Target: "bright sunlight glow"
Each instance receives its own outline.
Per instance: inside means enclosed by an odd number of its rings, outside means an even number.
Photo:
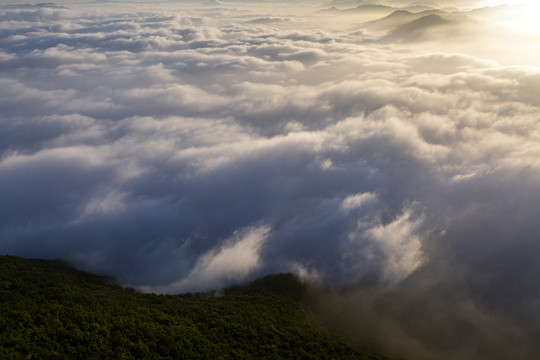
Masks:
[[[540,24],[538,20],[538,14],[540,14],[540,1],[536,0],[517,0],[513,1],[506,1],[505,3],[511,6],[508,16],[511,20],[511,24],[516,31],[522,33],[540,33]]]

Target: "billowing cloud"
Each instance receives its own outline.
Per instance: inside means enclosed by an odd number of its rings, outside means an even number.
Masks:
[[[180,292],[187,289],[192,291],[197,290],[219,289],[223,281],[232,281],[241,282],[260,266],[260,254],[261,247],[268,236],[269,228],[265,226],[252,229],[244,229],[237,233],[233,234],[233,239],[228,240],[225,244],[218,249],[211,249],[200,257],[192,270],[185,279],[163,287],[143,287],[142,289],[147,291],[162,292]]]
[[[487,40],[486,19],[502,19],[500,10],[444,9],[430,18],[406,15],[407,20],[373,28],[373,21],[385,15],[376,10],[356,20],[344,3],[335,11],[323,11],[325,6],[238,4],[224,1],[157,5],[125,4],[105,8],[101,5],[17,5],[0,7],[0,252],[31,257],[64,258],[84,269],[105,273],[148,290],[171,292],[208,290],[274,272],[293,271],[341,288],[353,287],[349,297],[328,300],[345,308],[357,304],[361,319],[376,308],[381,318],[379,334],[389,329],[400,338],[393,351],[425,358],[478,358],[489,345],[496,349],[508,328],[526,339],[536,329],[540,306],[538,302],[540,189],[540,70],[525,53],[537,34],[502,36],[500,44],[521,44],[518,52],[497,53]],[[458,337],[444,344],[429,336],[429,318],[445,307],[449,309],[433,323],[435,327],[452,318],[451,334],[467,329],[483,346],[478,348]],[[411,312],[428,309],[420,323],[393,310],[402,299]],[[524,339],[522,358],[527,358],[532,345]],[[390,347],[386,342],[373,339],[374,346]],[[480,328],[490,325],[494,332],[482,333]],[[497,358],[509,352],[489,352]]]

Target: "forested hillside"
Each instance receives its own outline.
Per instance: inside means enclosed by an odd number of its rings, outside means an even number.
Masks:
[[[219,292],[201,294],[171,295],[144,294],[114,285],[110,279],[78,271],[58,261],[29,260],[8,256],[0,256],[0,358],[5,359],[370,359],[374,360],[387,358],[351,343],[329,332],[303,302],[305,287],[292,275],[273,275],[254,282],[246,286],[227,289]]]

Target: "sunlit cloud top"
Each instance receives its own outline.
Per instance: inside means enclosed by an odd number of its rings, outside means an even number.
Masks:
[[[382,292],[417,293],[429,300],[456,293],[463,298],[459,306],[477,310],[475,318],[505,330],[499,316],[517,321],[538,318],[540,289],[540,224],[540,56],[535,3],[457,2],[417,4],[386,2],[387,7],[361,7],[368,2],[332,1],[317,3],[283,2],[136,2],[78,3],[65,1],[52,4],[7,3],[0,7],[0,253],[30,257],[63,258],[83,269],[107,274],[146,291],[174,292],[207,290],[249,280],[265,274],[292,271],[337,287],[368,285]],[[500,338],[490,333],[481,337],[495,348]],[[482,358],[464,345],[469,359]]]

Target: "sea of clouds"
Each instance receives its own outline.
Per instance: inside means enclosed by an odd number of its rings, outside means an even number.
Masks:
[[[473,325],[458,324],[447,331],[465,334],[481,326],[497,329],[482,338],[487,348],[508,337],[509,321],[537,325],[540,311],[540,67],[506,64],[469,54],[445,50],[444,42],[431,40],[429,47],[414,48],[415,37],[392,42],[351,22],[340,29],[312,6],[288,11],[286,3],[273,13],[268,7],[233,4],[155,4],[102,3],[64,5],[12,5],[0,7],[0,253],[27,257],[64,258],[80,268],[114,276],[120,281],[152,291],[172,293],[214,289],[270,273],[291,271],[338,287],[360,285],[391,293],[412,308],[430,309],[419,298],[433,298],[439,321],[455,319],[456,307],[441,315],[440,310],[452,302]],[[362,316],[395,303],[364,290],[336,300],[341,308],[364,302]],[[437,358],[441,359],[461,338],[447,340]],[[417,338],[426,343],[430,326],[423,323]],[[418,359],[433,357],[432,351],[415,349]],[[403,314],[390,327],[413,321]]]

